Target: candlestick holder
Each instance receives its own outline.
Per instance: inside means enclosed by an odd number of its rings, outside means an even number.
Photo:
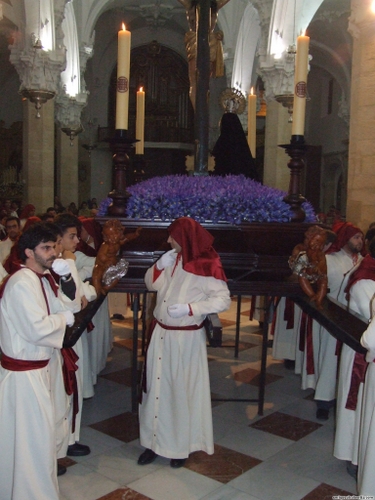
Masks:
[[[109,140],[113,154],[113,158],[114,176],[113,180],[114,184],[114,189],[107,195],[114,200],[112,204],[108,209],[109,215],[118,216],[125,216],[127,201],[130,195],[126,190],[126,170],[130,164],[128,154],[136,141],[136,139],[128,137],[128,131],[124,129],[117,129],[115,132],[115,136]]]
[[[142,154],[137,154],[134,156],[133,163],[133,180],[135,184],[136,184],[143,181],[145,176],[145,164],[144,155]]]
[[[290,144],[280,145],[290,157],[290,160],[287,165],[290,170],[290,180],[288,193],[286,197],[284,197],[284,201],[290,205],[293,213],[291,220],[291,222],[303,222],[305,219],[305,212],[302,207],[302,204],[307,200],[300,194],[301,178],[301,172],[305,165],[303,158],[306,153],[308,147],[305,143],[303,135],[292,135],[291,138]]]

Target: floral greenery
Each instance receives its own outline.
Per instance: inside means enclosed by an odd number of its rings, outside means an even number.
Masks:
[[[286,193],[280,190],[268,187],[241,175],[229,175],[225,177],[213,176],[195,176],[169,175],[171,176],[156,177],[127,188],[130,195],[127,207],[127,217],[132,218],[171,220],[183,216],[190,216],[198,221],[227,222],[238,225],[242,222],[290,222],[292,215],[290,207],[283,199]],[[306,202],[302,205],[306,214],[306,222],[313,222],[317,220],[310,202]],[[105,215],[112,200],[107,197],[99,206],[99,215]]]

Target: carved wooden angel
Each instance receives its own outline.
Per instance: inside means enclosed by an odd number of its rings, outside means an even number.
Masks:
[[[327,292],[327,266],[324,251],[327,235],[325,230],[318,226],[312,226],[306,231],[305,236],[304,243],[294,247],[291,257],[289,259],[289,264],[294,274],[298,276],[299,283],[303,291],[310,297],[311,301],[315,301],[318,308],[322,309],[322,302]],[[315,289],[312,285],[316,284]]]
[[[118,254],[121,248],[124,244],[139,237],[142,228],[138,228],[134,233],[124,234],[125,228],[118,219],[111,219],[106,222],[103,227],[103,242],[98,251],[92,277],[92,283],[96,290],[97,294],[105,294],[116,285],[119,280],[126,274],[128,267],[127,261],[118,258]]]

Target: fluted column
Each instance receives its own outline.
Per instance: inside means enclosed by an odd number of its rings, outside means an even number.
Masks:
[[[347,207],[347,220],[354,222],[364,230],[375,220],[375,177],[374,173],[375,155],[375,89],[374,85],[375,75],[375,15],[370,10],[371,0],[352,0],[352,12],[349,22],[349,31],[353,37],[350,124],[348,176]]]

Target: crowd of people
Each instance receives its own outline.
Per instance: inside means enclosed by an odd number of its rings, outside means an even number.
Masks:
[[[75,326],[75,315],[103,292],[93,279],[98,265],[98,254],[112,250],[117,253],[121,243],[139,237],[140,229],[125,236],[120,221],[107,221],[103,229],[95,219],[76,215],[67,210],[58,214],[56,209],[47,210],[48,219],[35,216],[35,207],[28,204],[20,215],[9,214],[4,221],[6,237],[0,244],[0,440],[2,451],[0,458],[0,500],[59,500],[57,477],[65,473],[67,469],[57,460],[66,456],[84,456],[92,452],[88,446],[80,442],[80,428],[83,399],[93,397],[97,374],[104,368],[112,343],[107,297],[103,302],[87,328],[73,346],[66,343],[70,327]],[[213,430],[204,320],[208,314],[224,311],[230,307],[230,296],[220,258],[212,246],[213,236],[192,218],[183,217],[174,221],[168,229],[170,249],[146,272],[145,281],[148,290],[157,292],[142,382],[142,400],[139,409],[141,443],[146,449],[138,459],[138,464],[144,466],[155,460],[159,454],[170,459],[170,467],[181,468],[191,452],[202,450],[213,455]],[[105,229],[110,222],[120,224],[122,238],[114,243]]]
[[[274,359],[283,359],[286,367],[294,369],[296,373],[301,375],[301,389],[314,389],[314,398],[316,402],[316,419],[327,420],[335,414],[336,422],[333,455],[338,459],[346,461],[348,473],[357,481],[359,495],[375,495],[375,476],[372,471],[375,455],[375,400],[374,395],[375,373],[373,367],[375,356],[375,322],[373,318],[375,310],[375,224],[371,224],[366,233],[356,226],[337,217],[332,223],[332,231],[316,226],[305,232],[305,242],[297,247],[290,260],[291,267],[298,276],[303,289],[318,308],[322,308],[322,297],[318,290],[326,289],[328,298],[333,299],[349,311],[360,314],[364,322],[364,332],[360,343],[368,350],[366,355],[354,350],[346,344],[338,341],[322,326],[305,313],[291,299],[283,298],[278,302],[270,332]],[[370,322],[367,330],[365,325]]]
[[[107,297],[103,302],[90,325],[73,347],[64,347],[65,328],[74,324],[74,315],[102,292],[89,282],[95,272],[96,257],[105,238],[99,223],[92,217],[55,207],[49,207],[43,216],[35,216],[35,207],[29,203],[21,211],[6,199],[6,215],[1,222],[6,236],[0,243],[0,345],[1,349],[0,386],[0,443],[7,452],[0,455],[0,500],[23,499],[26,491],[32,500],[58,500],[57,476],[67,471],[56,459],[67,456],[82,456],[90,453],[90,448],[80,442],[80,423],[83,399],[93,397],[97,374],[104,368],[112,343]],[[301,375],[301,389],[315,389],[316,419],[327,420],[336,412],[334,456],[347,462],[347,472],[357,480],[359,495],[375,495],[375,481],[372,466],[375,455],[375,367],[375,222],[365,233],[354,224],[336,218],[331,231],[321,226],[312,226],[305,232],[305,240],[294,248],[289,263],[303,290],[318,309],[322,309],[325,294],[370,323],[360,339],[367,355],[339,342],[322,326],[287,297],[277,301],[271,328],[273,356]],[[199,223],[188,217],[181,217],[170,224],[168,242],[172,247],[146,272],[145,281],[147,289],[157,292],[149,330],[149,339],[143,373],[139,412],[141,444],[146,448],[137,461],[142,467],[154,461],[159,455],[169,458],[171,467],[181,467],[192,451],[203,450],[210,455],[214,451],[204,319],[208,314],[221,312],[229,308],[230,296],[220,258],[212,246],[213,238]],[[88,202],[80,208],[87,214]]]

